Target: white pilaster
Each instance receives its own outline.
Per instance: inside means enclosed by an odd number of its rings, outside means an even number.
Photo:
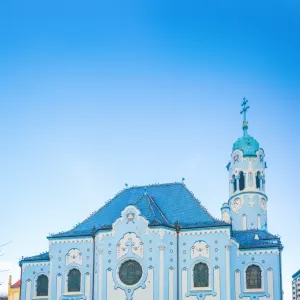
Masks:
[[[56,299],[59,300],[60,300],[60,298],[62,295],[62,275],[60,274],[58,274],[56,280]]]
[[[240,300],[240,297],[239,297],[241,293],[241,279],[240,277],[241,275],[239,270],[238,269],[235,273],[235,298],[236,300]]]
[[[99,280],[98,281],[98,296],[99,294],[98,299],[101,300],[102,300],[102,291],[103,275],[103,249],[99,249],[99,267],[98,276]]]
[[[29,280],[27,280],[26,285],[26,300],[31,300],[31,281]]]
[[[230,274],[230,269],[231,271],[230,264],[230,249],[231,245],[227,245],[225,246],[226,250],[226,299],[229,300],[231,299],[231,291]]]
[[[86,273],[85,276],[85,295],[87,300],[91,299],[90,298],[90,273]]]
[[[174,270],[175,269],[171,268],[169,270],[169,300],[174,300]]]
[[[52,270],[52,260],[53,256],[51,254],[50,257],[50,269],[49,284],[50,289],[49,287],[48,289],[48,295],[49,299],[53,299],[51,298],[52,284],[52,273],[53,275]]]
[[[273,300],[274,300],[274,284],[273,271],[272,269],[268,269],[267,272],[267,277],[268,293],[270,294],[270,298],[268,299]]]
[[[164,252],[165,246],[163,245],[159,245],[160,255],[160,264],[159,287],[159,300],[164,300]]]

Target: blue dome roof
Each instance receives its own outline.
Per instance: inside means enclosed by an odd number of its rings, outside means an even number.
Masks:
[[[256,156],[256,152],[259,148],[259,144],[256,139],[255,139],[246,132],[243,137],[239,138],[233,145],[233,147],[232,151],[237,150],[237,149],[243,151],[243,155],[246,156]]]

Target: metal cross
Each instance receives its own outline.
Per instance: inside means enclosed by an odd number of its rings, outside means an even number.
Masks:
[[[240,113],[240,114],[244,114],[244,120],[245,124],[247,121],[246,116],[247,110],[251,107],[247,106],[248,101],[244,96],[243,101],[241,105],[243,108],[241,112]]]

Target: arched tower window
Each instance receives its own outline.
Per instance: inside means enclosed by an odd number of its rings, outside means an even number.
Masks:
[[[242,216],[242,230],[246,230],[247,228],[247,217],[244,213]]]
[[[260,229],[261,229],[261,216],[259,213],[257,216],[257,228]]]
[[[37,281],[36,292],[36,296],[48,296],[48,277],[45,275],[40,275],[39,277],[38,275]]]
[[[79,270],[77,269],[73,269],[69,271],[68,276],[68,292],[80,292],[81,280],[81,274]]]
[[[237,185],[235,175],[232,176],[233,188],[233,192],[236,192],[237,188]]]
[[[261,175],[259,171],[258,171],[256,175],[256,188],[259,189],[261,188],[260,183],[260,175]]]
[[[245,177],[243,172],[241,171],[240,170],[239,177],[240,175],[239,182],[239,186],[240,190],[244,190],[245,186]]]
[[[194,287],[208,287],[209,285],[209,273],[207,264],[200,262],[195,265],[193,271],[193,277]]]
[[[262,285],[261,280],[261,272],[262,274],[260,267],[256,265],[250,265],[246,270],[246,283],[247,289],[261,289]]]

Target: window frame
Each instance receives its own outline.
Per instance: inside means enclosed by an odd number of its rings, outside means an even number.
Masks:
[[[82,294],[82,281],[83,279],[81,270],[76,266],[72,265],[74,266],[69,266],[71,267],[67,269],[65,273],[65,294],[68,295],[78,295]],[[80,290],[75,292],[76,291],[69,291],[68,281],[69,277],[69,273],[74,269],[79,271],[80,275]]]
[[[206,291],[211,290],[212,275],[210,265],[207,261],[198,259],[192,264],[191,269],[191,290],[194,291]],[[195,287],[194,284],[194,269],[197,264],[201,264],[200,263],[204,264],[207,266],[208,270],[208,286],[206,287]]]
[[[49,298],[49,282],[50,284],[49,276],[44,272],[40,272],[42,273],[38,273],[34,278],[32,282],[33,282],[33,299],[45,299]],[[38,279],[41,275],[45,275],[48,279],[48,295],[46,296],[37,296],[37,283]]]
[[[135,258],[130,258],[128,257],[120,262],[117,269],[117,278],[120,284],[121,285],[127,287],[131,289],[136,286],[139,285],[142,280],[143,280],[144,274],[143,266],[141,262]],[[123,265],[129,261],[135,261],[137,263],[141,266],[142,273],[140,278],[136,283],[132,285],[128,285],[121,280],[120,275],[120,270]]]
[[[246,265],[244,271],[244,288],[245,292],[253,293],[258,292],[263,292],[264,290],[264,270],[262,266],[260,264],[256,263],[250,263]],[[247,285],[247,269],[253,265],[259,267],[261,271],[261,288],[248,288]]]

